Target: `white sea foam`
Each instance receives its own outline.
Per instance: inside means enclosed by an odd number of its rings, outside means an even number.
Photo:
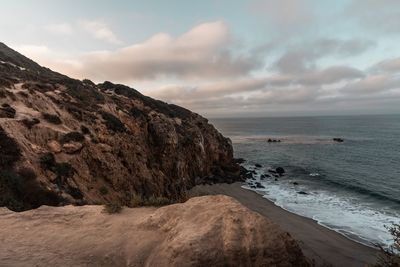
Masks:
[[[284,209],[302,216],[314,219],[320,224],[338,232],[354,240],[371,246],[377,243],[388,245],[392,243],[392,239],[385,226],[389,226],[393,223],[400,223],[400,212],[396,214],[387,210],[378,207],[371,203],[362,203],[354,196],[319,190],[315,190],[311,191],[303,185],[294,185],[288,181],[276,181],[272,178],[261,180],[259,172],[255,176],[257,182],[261,182],[266,188],[261,188],[253,189],[248,186],[243,186],[244,188],[261,192],[265,197]],[[308,194],[299,194],[300,191],[306,192]],[[249,184],[254,181],[248,180]]]

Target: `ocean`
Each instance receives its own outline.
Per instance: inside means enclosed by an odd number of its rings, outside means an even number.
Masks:
[[[284,209],[302,216],[314,219],[320,224],[338,232],[354,240],[371,246],[377,243],[387,245],[393,242],[385,226],[400,222],[400,115],[375,115],[373,116],[342,116],[308,117],[211,119],[211,121],[217,129],[232,140],[236,158],[245,158],[244,167],[255,171],[254,180],[248,179],[243,187],[250,190],[254,190]],[[267,170],[282,166],[286,172],[282,177],[276,178]],[[266,188],[251,188],[256,182]],[[344,142],[335,142],[332,138],[343,138]],[[268,143],[269,138],[282,141]],[[272,177],[261,178],[262,174],[268,174]],[[258,163],[263,167],[254,167]]]

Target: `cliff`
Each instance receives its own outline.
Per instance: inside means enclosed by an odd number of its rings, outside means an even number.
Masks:
[[[150,98],[127,86],[105,82],[97,85],[88,80],[79,81],[47,69],[0,43],[0,205],[18,211],[35,208],[43,204],[54,205],[71,203],[78,204],[96,204],[115,202],[129,206],[139,198],[143,200],[151,198],[161,198],[176,201],[184,197],[186,190],[198,184],[220,182],[231,182],[239,180],[239,166],[233,162],[233,153],[230,140],[222,136],[205,118],[181,107]]]
[[[124,208],[121,213],[109,215],[102,212],[100,206],[86,206],[45,207],[20,213],[15,213],[0,207],[0,227],[8,231],[0,231],[0,240],[4,241],[0,249],[0,258],[5,266],[274,266],[278,267],[291,266],[310,266],[297,244],[290,235],[282,231],[278,226],[262,216],[244,207],[232,198],[220,195],[193,198],[185,203],[172,205],[160,208]]]

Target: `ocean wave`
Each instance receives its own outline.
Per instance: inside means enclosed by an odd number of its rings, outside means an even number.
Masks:
[[[246,189],[256,191],[280,207],[290,212],[313,219],[321,225],[333,230],[355,241],[371,246],[378,243],[387,246],[391,243],[392,239],[385,226],[394,223],[400,223],[400,213],[389,213],[385,210],[376,206],[376,203],[370,203],[360,202],[356,197],[349,194],[336,194],[332,192],[324,190],[312,190],[303,184],[297,185],[293,185],[290,180],[284,181],[276,181],[272,179],[262,180],[260,178],[262,171],[256,171],[254,180],[248,180],[249,185],[254,184],[257,182],[261,183],[265,188],[252,188],[249,186],[242,186]],[[303,191],[308,194],[299,194],[298,191]]]

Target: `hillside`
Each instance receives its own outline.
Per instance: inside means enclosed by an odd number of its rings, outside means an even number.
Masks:
[[[98,204],[112,202],[130,206],[139,199],[145,201],[150,198],[173,202],[184,198],[186,190],[198,184],[220,182],[231,182],[240,180],[239,167],[233,160],[233,152],[230,140],[224,137],[204,118],[184,108],[147,97],[132,88],[122,85],[105,82],[97,85],[89,80],[79,81],[46,69],[0,42],[0,205],[18,211],[35,208],[43,204],[52,205],[69,204]]]

